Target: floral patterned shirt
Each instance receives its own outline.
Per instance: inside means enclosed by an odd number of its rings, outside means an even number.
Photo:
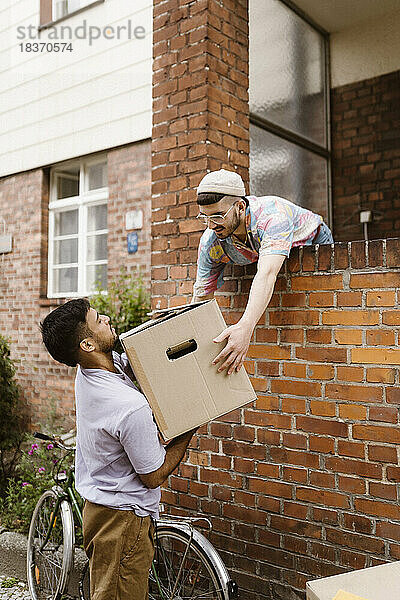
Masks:
[[[194,287],[194,295],[201,297],[212,293],[223,284],[223,272],[226,264],[230,263],[239,264],[249,264],[257,261],[260,256],[275,254],[289,256],[292,246],[308,245],[312,243],[318,227],[323,221],[322,217],[283,198],[276,196],[266,196],[258,198],[253,196],[247,196],[249,204],[246,210],[246,222],[248,245],[243,244],[235,237],[231,236],[223,240],[218,239],[214,231],[206,229],[201,238],[199,246],[196,281]]]

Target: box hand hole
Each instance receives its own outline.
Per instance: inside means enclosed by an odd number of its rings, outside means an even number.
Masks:
[[[182,357],[193,352],[197,349],[197,344],[194,339],[190,339],[177,345],[170,347],[166,350],[166,354],[169,360],[172,361]]]

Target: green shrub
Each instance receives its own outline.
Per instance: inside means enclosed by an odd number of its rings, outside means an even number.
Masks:
[[[132,273],[128,273],[126,268],[122,267],[118,277],[113,281],[109,283],[107,294],[102,293],[99,286],[95,294],[90,297],[90,304],[94,308],[101,314],[108,315],[115,330],[118,335],[127,331],[139,325],[148,319],[147,313],[150,311],[150,296],[145,284],[142,274],[138,271]],[[118,342],[117,351],[123,351]]]
[[[4,495],[8,479],[13,476],[16,465],[20,455],[20,448],[25,436],[24,432],[25,428],[25,419],[20,400],[21,394],[19,387],[15,380],[15,367],[10,357],[9,341],[0,335],[0,497]]]
[[[29,449],[24,451],[16,468],[15,476],[9,479],[8,484],[4,498],[0,499],[0,522],[2,526],[12,530],[27,533],[34,508],[39,498],[45,490],[51,488],[54,484],[53,474],[57,470],[64,471],[73,461],[73,454],[68,454],[64,459],[65,452],[54,447],[52,443],[37,440],[30,435],[28,441],[30,442]]]

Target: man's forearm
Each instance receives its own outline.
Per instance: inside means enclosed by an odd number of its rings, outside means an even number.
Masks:
[[[158,469],[152,473],[141,477],[147,487],[154,488],[160,486],[175,469],[181,461],[184,456],[191,439],[197,428],[190,431],[179,436],[171,441],[166,448],[166,453],[163,465]]]
[[[252,332],[257,323],[267,307],[272,296],[276,280],[276,275],[272,273],[265,276],[261,273],[257,273],[252,283],[246,308],[239,322],[242,325]]]

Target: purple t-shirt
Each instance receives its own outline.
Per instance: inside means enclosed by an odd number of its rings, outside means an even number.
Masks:
[[[77,430],[75,466],[76,488],[82,497],[94,503],[121,510],[133,510],[139,516],[150,515],[157,519],[161,492],[159,488],[149,489],[141,481],[138,475],[153,472],[163,465],[165,454],[165,450],[160,440],[150,407],[144,395],[138,391],[128,375],[129,365],[125,353],[121,356],[113,351],[113,357],[118,373],[114,373],[100,369],[83,369],[78,366],[75,383],[76,413]]]

